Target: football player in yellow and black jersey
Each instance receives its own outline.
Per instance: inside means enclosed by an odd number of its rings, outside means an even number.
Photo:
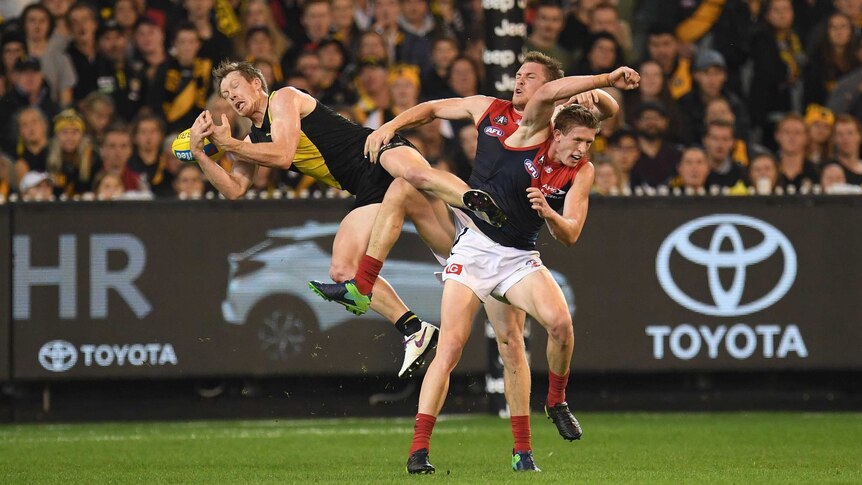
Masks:
[[[291,166],[329,186],[345,190],[356,196],[355,205],[342,221],[333,244],[330,277],[338,283],[356,275],[360,258],[366,251],[374,219],[385,194],[394,177],[400,177],[409,171],[423,172],[430,166],[419,152],[399,135],[381,150],[378,163],[371,163],[364,155],[365,138],[373,131],[349,121],[304,92],[288,86],[269,94],[263,74],[248,62],[224,62],[212,72],[220,95],[228,101],[237,113],[253,121],[251,132],[245,140],[234,139],[225,114],[218,125],[207,110],[192,125],[190,141],[191,150],[209,180],[223,194],[232,200],[242,196],[251,185],[257,165],[286,169]],[[414,370],[436,344],[437,328],[416,318],[407,308],[387,282],[379,279],[373,288],[374,300],[355,301],[362,313],[370,307],[394,323],[398,329],[413,345],[405,345],[405,367]],[[444,174],[445,183],[436,184],[447,189],[433,194],[452,205],[463,207],[462,195],[470,188],[453,174]],[[238,158],[228,172],[203,153],[203,137],[208,137],[220,147]],[[344,304],[348,309],[355,312],[355,306]]]

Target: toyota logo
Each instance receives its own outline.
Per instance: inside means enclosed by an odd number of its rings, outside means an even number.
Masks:
[[[68,342],[63,340],[54,340],[44,344],[40,349],[38,355],[38,359],[43,368],[52,372],[65,372],[74,366],[77,360],[78,355],[75,346]]]
[[[667,237],[659,249],[656,261],[656,272],[662,288],[672,299],[687,309],[706,315],[722,317],[732,317],[751,314],[769,307],[782,298],[794,283],[797,270],[796,254],[792,245],[785,235],[773,226],[756,218],[735,214],[717,214],[699,218],[680,226]],[[675,252],[692,263],[706,267],[708,288],[713,301],[709,303],[696,300],[679,287],[670,270],[670,257]],[[747,268],[764,261],[780,250],[783,257],[783,270],[776,284],[764,295],[753,301],[743,303],[742,298],[746,283]],[[756,246],[745,248],[739,227],[747,227],[762,234],[762,240]],[[691,237],[696,231],[715,226],[707,248],[693,244]],[[733,277],[729,289],[725,288],[719,276],[719,270],[724,268],[733,269]],[[724,242],[729,243],[730,250],[721,250]]]

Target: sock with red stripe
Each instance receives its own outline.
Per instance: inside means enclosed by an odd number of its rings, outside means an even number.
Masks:
[[[383,262],[365,254],[360,261],[355,278],[357,288],[362,294],[367,295],[371,294],[374,284],[378,278]]]
[[[530,419],[529,414],[524,416],[512,416],[510,417],[513,436],[514,438],[514,448],[513,446],[514,452],[531,451],[531,442]]]
[[[426,449],[430,450],[430,440],[432,431],[436,421],[436,417],[434,416],[421,413],[418,413],[415,419],[413,440],[411,445],[410,454],[421,449]]]
[[[568,382],[569,372],[561,376],[557,375],[550,371],[549,372],[549,388],[547,396],[547,405],[551,407],[559,403],[567,401],[565,392],[567,383]]]

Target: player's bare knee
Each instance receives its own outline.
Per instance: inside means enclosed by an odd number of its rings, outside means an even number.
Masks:
[[[421,168],[417,167],[410,167],[404,171],[403,178],[411,185],[416,188],[421,189],[427,188],[430,183],[430,177],[432,169],[424,167]]]
[[[550,339],[561,344],[572,341],[574,336],[571,316],[567,314],[556,315],[545,323],[548,333]]]

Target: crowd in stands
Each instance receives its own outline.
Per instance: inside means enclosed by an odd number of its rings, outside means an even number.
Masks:
[[[289,86],[304,89],[348,118],[374,129],[420,101],[485,93],[483,1],[418,0],[37,0],[0,19],[0,200],[155,198],[200,198],[212,190],[196,165],[178,162],[170,150],[171,141],[205,109],[228,115],[235,137],[244,137],[249,127],[214,90],[211,69],[224,59],[246,59],[262,70],[271,89]],[[597,167],[594,193],[605,195],[652,194],[785,194],[862,192],[862,129],[862,0],[528,0],[525,46],[561,60],[567,75],[596,75],[626,64],[641,72],[641,88],[624,94],[608,88],[622,107],[618,115],[605,121],[589,156]],[[405,133],[433,165],[467,177],[475,154],[476,130],[470,123],[434,122]],[[260,169],[251,193],[267,196],[332,196],[311,179],[296,172]]]

